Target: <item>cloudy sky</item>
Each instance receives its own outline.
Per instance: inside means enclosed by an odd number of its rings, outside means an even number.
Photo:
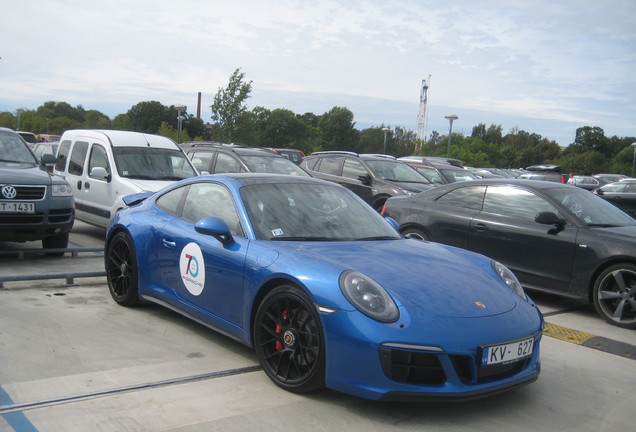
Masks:
[[[459,116],[452,130],[469,135],[478,123],[501,125],[505,134],[515,128],[542,135],[567,147],[579,126],[600,126],[607,136],[636,136],[636,2],[632,0],[473,0],[457,1],[401,0],[367,1],[345,0],[248,0],[115,1],[73,0],[0,0],[0,111],[15,112],[17,108],[35,109],[47,101],[61,101],[100,111],[112,118],[139,102],[154,100],[166,105],[183,104],[195,115],[198,91],[202,94],[202,119],[210,121],[210,106],[218,89],[226,87],[233,71],[239,67],[253,86],[248,108],[260,106],[321,114],[338,105],[353,111],[357,129],[383,125],[417,130],[421,80],[430,78],[426,132],[448,133],[447,113]]]

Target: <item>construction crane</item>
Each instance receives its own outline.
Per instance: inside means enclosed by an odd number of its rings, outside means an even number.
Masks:
[[[421,89],[419,110],[417,124],[417,130],[416,137],[424,142],[426,135],[426,112],[428,96],[428,90],[430,85],[431,75],[429,75],[427,80],[422,80],[422,84]]]

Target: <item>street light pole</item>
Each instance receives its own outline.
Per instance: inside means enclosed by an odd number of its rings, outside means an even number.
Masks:
[[[17,129],[15,130],[21,130],[20,125],[21,125],[21,121],[20,116],[22,111],[24,111],[20,108],[17,108],[19,109],[16,109],[17,117]]]
[[[634,166],[636,163],[636,142],[635,142],[630,145],[632,146],[634,151],[633,156],[633,160],[631,172],[631,176],[633,179],[634,175]]]
[[[386,127],[385,126],[382,130],[384,134],[384,144],[383,153],[386,154],[386,150],[387,134],[390,129]]]
[[[458,116],[454,114],[449,114],[451,115],[446,115],[445,118],[449,120],[449,133],[448,138],[447,153],[447,157],[450,157],[451,138],[452,134],[452,129],[453,121],[458,119]]]
[[[178,130],[178,144],[182,143],[181,142],[181,138],[182,122],[185,118],[182,114],[183,111],[188,108],[184,105],[178,104],[173,107],[177,110]]]

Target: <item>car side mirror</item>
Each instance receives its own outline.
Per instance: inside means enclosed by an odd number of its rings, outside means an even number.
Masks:
[[[598,195],[604,195],[604,191],[601,189],[596,189],[594,192]]]
[[[562,218],[558,217],[558,215],[553,212],[539,212],[535,217],[535,222],[542,224],[549,225],[562,226],[566,224],[566,220]]]
[[[397,221],[393,218],[389,216],[385,216],[385,220],[399,233],[399,225]]]
[[[41,163],[45,166],[55,165],[57,161],[57,157],[55,155],[48,153],[41,155]]]
[[[104,167],[93,167],[90,172],[90,177],[101,179],[108,181],[112,180],[111,179],[110,175]]]
[[[372,184],[372,179],[370,175],[368,174],[364,174],[366,175],[362,175],[358,176],[358,180],[362,182],[364,185],[369,186]]]
[[[201,219],[195,223],[195,230],[199,233],[206,235],[210,235],[220,241],[223,245],[227,246],[233,244],[234,240],[229,228],[223,219],[216,217],[206,217]]]

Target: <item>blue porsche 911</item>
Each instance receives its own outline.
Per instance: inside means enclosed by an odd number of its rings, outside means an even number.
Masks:
[[[456,399],[484,396],[530,383],[540,375],[539,346],[544,320],[534,303],[527,297],[513,273],[503,265],[484,256],[458,248],[400,237],[391,219],[385,219],[349,190],[339,185],[313,178],[265,174],[229,174],[196,177],[177,182],[161,191],[125,197],[128,207],[118,212],[110,223],[105,244],[105,264],[110,292],[117,303],[129,307],[145,300],[163,305],[254,348],[266,374],[281,388],[300,393],[327,387],[356,396],[375,400]]]

